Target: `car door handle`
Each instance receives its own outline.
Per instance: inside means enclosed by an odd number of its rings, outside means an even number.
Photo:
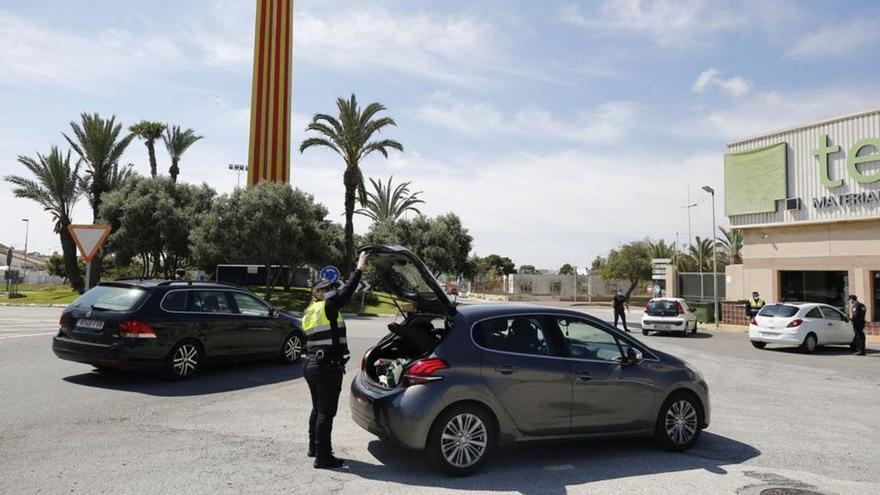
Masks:
[[[591,376],[590,373],[586,372],[577,372],[579,373],[575,373],[575,379],[580,382],[586,382],[591,380]]]
[[[509,375],[515,373],[518,369],[510,365],[501,365],[496,367],[495,368],[496,371],[502,374]]]

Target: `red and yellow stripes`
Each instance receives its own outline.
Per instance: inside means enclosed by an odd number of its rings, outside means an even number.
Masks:
[[[289,182],[291,85],[293,0],[257,0],[256,15],[249,154],[248,185],[254,185],[264,181]]]

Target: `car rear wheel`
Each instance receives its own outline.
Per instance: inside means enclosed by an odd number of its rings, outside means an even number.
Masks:
[[[649,330],[644,329],[643,328],[642,333],[644,336],[648,336],[649,334]]]
[[[696,442],[702,429],[703,421],[702,407],[692,394],[684,392],[676,392],[665,401],[659,412],[655,429],[655,439],[663,449],[674,451],[683,451],[692,447]]]
[[[165,371],[167,376],[176,379],[183,379],[191,377],[199,371],[203,360],[203,354],[200,345],[194,341],[188,340],[179,343],[172,349],[166,361]]]
[[[285,339],[282,348],[282,358],[285,363],[291,364],[297,362],[302,356],[304,347],[305,339],[300,332],[291,332]]]
[[[800,347],[801,352],[808,353],[814,353],[818,346],[817,338],[815,334],[809,333],[805,338],[803,342]]]
[[[765,342],[755,341],[751,341],[752,346],[758,349],[763,349],[766,347],[766,343]]]
[[[432,429],[427,448],[430,457],[446,473],[453,476],[467,476],[481,469],[494,449],[497,435],[494,420],[484,409],[473,405],[465,404],[450,408],[438,417]]]

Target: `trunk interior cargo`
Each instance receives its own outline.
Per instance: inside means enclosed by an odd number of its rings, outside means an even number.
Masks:
[[[411,363],[422,358],[429,356],[446,335],[448,329],[444,319],[436,315],[417,314],[409,317],[402,323],[392,323],[387,326],[391,333],[385,337],[374,347],[368,351],[364,358],[364,366],[365,374],[373,384],[383,388],[390,389],[397,387],[400,383],[403,372]]]

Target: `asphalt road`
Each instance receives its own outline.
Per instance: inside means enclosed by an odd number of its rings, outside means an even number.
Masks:
[[[880,353],[858,358],[843,350],[826,349],[811,357],[784,350],[754,350],[742,333],[703,331],[690,338],[636,335],[657,348],[678,355],[698,367],[709,381],[713,404],[712,423],[694,450],[678,455],[657,450],[648,439],[554,444],[531,444],[501,451],[481,474],[462,479],[447,478],[431,469],[419,455],[379,441],[355,425],[349,417],[346,382],[334,433],[336,454],[349,459],[347,469],[334,472],[313,470],[305,454],[307,442],[308,393],[298,365],[290,367],[271,363],[250,363],[209,370],[191,381],[171,382],[138,374],[97,374],[89,366],[58,360],[49,348],[60,308],[0,308],[0,493],[150,493],[355,493],[361,494],[485,492],[538,494],[591,493],[665,494],[756,493],[776,485],[839,494],[880,493],[880,464],[877,459],[880,438]],[[388,318],[349,319],[349,342],[357,357],[384,334]],[[607,318],[607,309],[589,310]]]

